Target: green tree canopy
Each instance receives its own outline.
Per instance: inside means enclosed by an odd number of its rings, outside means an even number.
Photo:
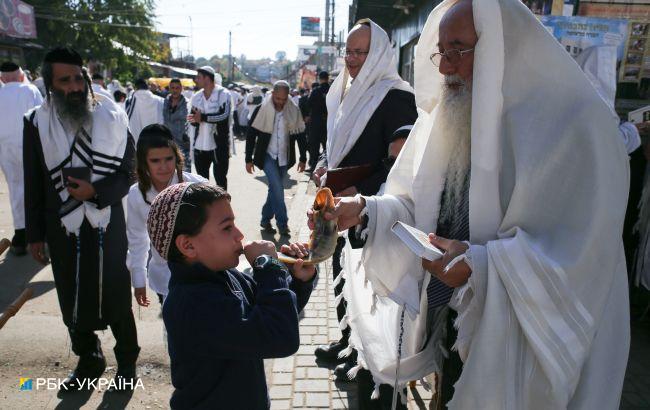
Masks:
[[[26,56],[28,67],[33,69],[40,66],[43,56],[50,48],[58,46],[71,46],[81,54],[85,61],[95,61],[112,72],[113,77],[123,81],[132,79],[136,76],[148,76],[152,73],[146,63],[146,59],[158,60],[167,57],[162,55],[165,51],[158,43],[158,35],[153,28],[155,4],[153,0],[30,0],[35,9],[37,28],[37,42],[43,45],[46,49],[29,52]]]

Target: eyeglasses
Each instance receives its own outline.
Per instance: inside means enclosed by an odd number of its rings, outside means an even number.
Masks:
[[[345,56],[348,57],[355,57],[355,58],[364,56],[370,53],[368,52],[370,51],[351,50],[346,49],[344,52]]]
[[[432,54],[430,57],[431,62],[437,67],[440,67],[441,62],[443,57],[446,58],[447,62],[453,65],[457,65],[461,60],[463,56],[469,53],[474,51],[473,47],[472,49],[461,50],[455,49],[448,50],[445,52],[440,52]]]

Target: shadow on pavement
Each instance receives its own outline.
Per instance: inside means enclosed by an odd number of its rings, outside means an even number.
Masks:
[[[79,409],[87,403],[94,392],[94,390],[88,390],[72,391],[60,390],[57,395],[57,397],[62,400],[58,404],[55,409],[58,410],[66,410]]]
[[[133,395],[133,391],[117,392],[119,391],[106,391],[103,396],[103,400],[97,408],[98,410],[103,409],[125,409],[130,401]]]
[[[28,285],[32,278],[46,267],[35,262],[30,255],[21,256],[19,257],[7,252],[2,260],[0,260],[0,310],[2,310],[12,303],[22,292]],[[45,293],[54,288],[54,282],[37,282],[31,285],[34,289],[34,294],[33,299]]]

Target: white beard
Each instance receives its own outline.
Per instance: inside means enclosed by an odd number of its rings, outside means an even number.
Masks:
[[[436,124],[441,134],[443,143],[440,148],[443,154],[443,158],[449,158],[446,176],[446,190],[445,195],[442,199],[440,220],[445,221],[450,219],[461,207],[462,192],[465,187],[465,181],[470,169],[471,139],[471,114],[472,98],[471,83],[467,84],[457,76],[446,76],[442,89]],[[457,90],[450,89],[446,84],[454,83],[459,82],[464,84]]]

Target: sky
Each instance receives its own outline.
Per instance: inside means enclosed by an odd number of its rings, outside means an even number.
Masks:
[[[248,59],[257,59],[266,57],[275,58],[276,51],[286,51],[288,59],[296,59],[299,45],[312,45],[317,37],[300,37],[300,16],[321,17],[321,30],[324,24],[325,0],[162,0],[156,0],[157,29],[163,32],[188,36],[188,38],[172,40],[172,48],[183,50],[183,55],[193,48],[194,56],[208,58],[216,54],[221,55],[228,55],[228,31],[232,30],[232,54],[236,57],[245,54]],[[347,32],[349,0],[337,0],[336,5],[335,22],[337,34],[340,30]]]

